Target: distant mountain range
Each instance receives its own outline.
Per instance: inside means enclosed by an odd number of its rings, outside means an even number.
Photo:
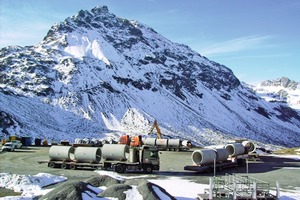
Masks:
[[[275,80],[268,80],[261,83],[256,86],[251,86],[259,96],[270,102],[280,102],[285,103],[290,107],[296,110],[300,111],[300,83],[292,80],[286,77],[282,77]]]
[[[44,39],[38,45],[25,47],[13,46],[0,49],[0,132],[1,136],[16,135],[59,140],[64,139],[73,142],[76,137],[117,138],[123,134],[142,135],[146,136],[155,118],[157,120],[165,137],[187,138],[200,145],[221,144],[232,138],[246,138],[264,143],[288,146],[300,145],[300,114],[282,102],[270,103],[259,96],[250,87],[242,85],[229,68],[206,58],[185,45],[174,43],[164,37],[151,28],[138,22],[121,18],[109,12],[108,7],[104,6],[87,11],[82,10],[77,14],[51,27]]]

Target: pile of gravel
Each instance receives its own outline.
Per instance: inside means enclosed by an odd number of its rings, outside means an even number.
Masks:
[[[42,199],[53,200],[64,200],[69,199],[78,200],[82,200],[82,193],[90,192],[91,193],[97,195],[94,191],[87,187],[90,185],[85,182],[79,181],[68,181],[58,186],[50,192],[38,199],[44,200]]]
[[[121,183],[122,182],[118,180],[106,175],[103,175],[99,176],[95,176],[90,178],[85,181],[87,183],[95,187],[99,187],[104,186],[109,187],[109,186]]]
[[[110,197],[117,198],[119,200],[125,200],[126,198],[126,194],[124,192],[129,190],[133,188],[129,185],[123,184],[115,184],[110,186],[105,190],[99,194],[98,193],[98,197],[102,197],[100,198],[106,197]]]
[[[143,197],[144,200],[160,200],[159,196],[155,192],[153,187],[159,188],[158,189],[172,200],[176,200],[176,198],[175,198],[168,193],[165,189],[153,183],[146,181],[142,181],[138,186],[137,188],[139,192]]]
[[[124,181],[118,180],[106,175],[101,176],[95,176],[90,178],[85,181],[68,181],[58,186],[47,194],[39,199],[56,200],[71,199],[78,200],[82,200],[82,193],[89,194],[93,194],[101,198],[115,198],[121,200],[125,200],[126,196],[125,192],[131,189],[133,185],[136,186],[138,191],[142,196],[144,200],[158,200],[160,199],[154,190],[154,186],[171,199],[174,200],[176,199],[168,193],[165,189],[157,185],[142,179],[135,179]],[[96,194],[93,190],[89,188],[89,186],[98,187],[104,186],[107,188],[99,194]]]

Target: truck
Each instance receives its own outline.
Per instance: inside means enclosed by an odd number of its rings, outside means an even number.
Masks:
[[[240,143],[231,143],[233,144],[228,144],[224,146],[224,148],[207,149],[203,149],[195,150],[192,154],[191,158],[192,158],[193,165],[188,165],[184,167],[184,170],[199,172],[208,172],[221,171],[226,168],[239,167],[245,166],[246,165],[246,161],[249,157],[248,152],[248,148],[244,146]]]
[[[157,138],[159,139],[163,138],[161,136],[162,134],[160,130],[159,126],[156,119],[155,119],[153,124],[148,134],[149,135],[153,133],[154,127],[156,129],[157,133]]]
[[[156,147],[144,145],[140,147],[131,147],[127,145],[121,144],[105,144],[101,147],[85,147],[63,146],[59,145],[51,146],[49,150],[49,161],[40,161],[37,163],[47,163],[48,167],[55,168],[69,169],[73,170],[81,168],[89,168],[96,169],[113,170],[118,173],[123,173],[129,171],[141,171],[145,173],[151,173],[155,170],[159,170],[160,164],[159,153]]]

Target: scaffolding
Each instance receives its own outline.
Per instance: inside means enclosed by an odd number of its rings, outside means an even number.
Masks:
[[[210,179],[210,185],[211,185],[210,189],[206,190],[205,194],[199,194],[198,197],[200,199],[221,199],[248,200],[252,199],[263,200],[272,200],[278,198],[270,193],[270,183],[266,182],[260,180],[249,176],[243,176],[235,174],[229,175],[231,174],[227,174],[223,177],[214,177]]]

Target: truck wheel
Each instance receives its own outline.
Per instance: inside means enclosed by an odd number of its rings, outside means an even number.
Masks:
[[[125,166],[124,166],[121,164],[117,164],[115,167],[115,171],[118,173],[124,173],[125,171]]]
[[[48,167],[53,168],[57,167],[56,166],[54,162],[49,162]]]
[[[66,163],[62,163],[61,166],[62,169],[68,169],[68,165]]]
[[[153,172],[153,168],[152,165],[146,165],[143,167],[143,171],[146,173],[152,173]]]
[[[70,168],[71,170],[75,170],[76,169],[76,165],[74,164],[70,164]]]

